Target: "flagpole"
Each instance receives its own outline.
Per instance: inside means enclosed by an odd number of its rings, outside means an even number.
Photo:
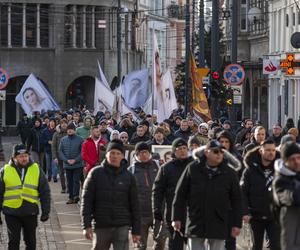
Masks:
[[[190,0],[187,0],[186,3],[186,7],[185,34],[186,49],[185,56],[185,117],[186,117],[189,110],[189,98],[190,96],[189,92],[190,72]]]
[[[154,81],[156,80],[154,80],[156,76],[156,71],[154,75],[155,64],[155,61],[154,40],[155,37],[153,36],[155,35],[154,22],[152,24],[152,33],[153,31],[152,38],[153,43],[152,54],[152,82],[151,86],[152,90],[152,105],[151,103],[152,109],[152,118],[153,120],[154,110],[154,102],[155,104],[154,97]],[[153,123],[151,125],[152,127],[152,131],[153,129]]]

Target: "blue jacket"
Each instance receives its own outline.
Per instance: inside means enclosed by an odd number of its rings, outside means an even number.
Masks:
[[[59,156],[60,158],[63,162],[63,167],[66,169],[74,169],[83,167],[82,159],[81,156],[81,152],[83,141],[83,140],[80,136],[76,135],[72,135],[72,136],[67,135],[61,139],[59,146]],[[67,161],[71,159],[75,159],[75,163],[71,165],[67,162]]]
[[[47,127],[42,131],[41,136],[42,143],[44,146],[45,153],[47,153],[51,154],[51,144],[48,143],[48,141],[52,141],[53,135],[54,134],[56,130],[55,129],[51,130],[50,131],[49,127]]]

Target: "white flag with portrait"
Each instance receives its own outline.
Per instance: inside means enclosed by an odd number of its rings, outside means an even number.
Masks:
[[[125,102],[129,107],[134,108],[143,107],[146,101],[148,93],[149,93],[148,88],[148,80],[149,78],[148,69],[142,69],[144,70],[134,71],[125,76],[121,86],[122,86],[122,97],[124,98]]]
[[[110,86],[102,70],[99,60],[96,61],[98,62],[99,76],[100,78],[99,79],[103,84],[109,88],[110,88]]]
[[[172,113],[172,111],[178,108],[177,101],[175,93],[174,87],[170,70],[169,69],[163,74],[162,79],[162,93],[163,103],[161,104],[163,107],[163,113],[164,119],[168,119]]]
[[[95,114],[99,111],[103,112],[103,113],[107,110],[112,111],[112,110],[114,106],[115,99],[115,95],[110,88],[109,88],[102,82],[96,77],[95,80],[95,84],[94,103],[94,114]]]
[[[42,82],[35,77],[34,74],[30,74],[28,78],[26,80],[17,96],[16,95],[15,101],[20,104],[22,108],[26,114],[31,115],[36,111],[38,111],[41,113],[45,112],[49,110],[60,110],[60,108],[56,101],[53,98],[49,92],[45,87]]]

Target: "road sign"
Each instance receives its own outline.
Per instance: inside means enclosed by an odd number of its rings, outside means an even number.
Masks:
[[[230,88],[232,89],[233,95],[243,95],[243,87],[240,85],[236,86],[231,86]]]
[[[0,101],[5,101],[6,99],[6,90],[0,90]]]
[[[232,104],[232,99],[227,99],[226,102],[227,105],[231,106]]]
[[[106,28],[106,20],[98,20],[98,28],[101,29],[101,28],[104,29]]]
[[[6,87],[8,83],[9,77],[7,73],[4,69],[0,68],[0,90],[5,88]]]
[[[242,96],[240,95],[234,95],[233,98],[233,103],[236,104],[242,104]]]
[[[295,55],[293,54],[287,54],[287,55],[285,60],[281,60],[280,64],[280,68],[286,70],[286,74],[289,75],[294,75],[295,71],[296,68],[300,68],[300,60],[295,60]]]
[[[202,83],[207,85],[211,82],[209,80],[211,79],[208,77],[202,77]]]
[[[224,80],[230,85],[234,85],[234,86],[242,84],[245,78],[245,72],[242,66],[241,66],[237,64],[230,64],[225,68],[223,76],[224,76]]]

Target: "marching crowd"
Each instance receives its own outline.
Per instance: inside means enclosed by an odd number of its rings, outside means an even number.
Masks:
[[[39,203],[41,204],[41,221],[48,221],[50,209],[50,190],[48,182],[60,182],[62,193],[68,193],[67,205],[80,202],[83,232],[87,239],[93,240],[93,249],[108,250],[112,244],[114,250],[124,250],[129,249],[128,233],[131,232],[136,249],[147,250],[148,236],[153,238],[153,249],[159,250],[165,249],[167,243],[170,250],[206,250],[236,250],[236,238],[240,233],[243,222],[250,224],[253,237],[253,250],[262,250],[265,240],[270,250],[300,250],[300,159],[299,132],[292,119],[288,119],[286,125],[275,124],[269,132],[263,125],[250,119],[244,119],[240,127],[233,128],[231,122],[224,117],[199,124],[189,114],[185,119],[180,111],[174,111],[169,119],[158,123],[155,115],[143,115],[138,123],[131,113],[122,116],[118,123],[110,111],[98,112],[95,116],[86,109],[63,112],[49,112],[42,115],[37,112],[30,118],[25,114],[17,127],[22,143],[14,147],[11,160],[0,170],[0,209],[5,216],[9,237],[8,250],[19,249],[21,228],[24,228],[24,240],[28,250],[36,249],[35,234],[29,233],[36,229]],[[161,154],[153,151],[157,144],[165,151]]]

